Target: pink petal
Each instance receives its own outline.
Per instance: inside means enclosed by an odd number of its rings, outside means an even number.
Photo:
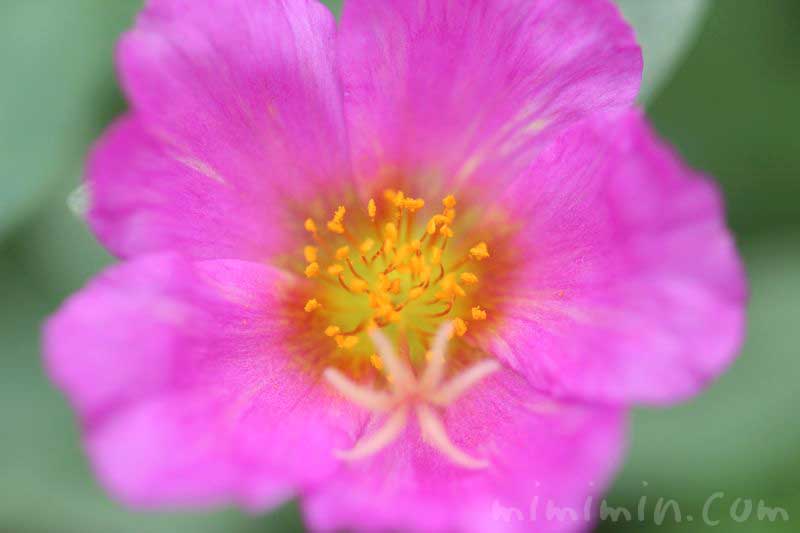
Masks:
[[[524,228],[514,246],[525,253],[519,259],[519,268],[506,283],[507,291],[500,296],[503,319],[498,336],[488,341],[486,347],[523,373],[537,387],[560,396],[615,402],[669,402],[693,394],[722,371],[734,357],[742,341],[746,289],[742,267],[731,236],[726,227],[720,194],[709,179],[685,167],[655,136],[638,111],[620,115],[599,117],[562,136],[507,193],[506,204]]]
[[[93,151],[88,177],[92,198],[90,221],[103,242],[123,258],[153,251],[178,250],[199,258],[234,258],[264,260],[286,245],[286,224],[302,224],[308,197],[319,198],[319,188],[344,187],[351,176],[339,82],[334,68],[335,22],[329,11],[314,0],[271,2],[252,0],[151,0],[132,30],[122,39],[117,53],[122,81],[132,105],[132,116],[113,128]]]
[[[409,175],[440,174],[450,182],[496,176],[511,179],[554,134],[595,110],[628,106],[634,101],[641,80],[642,58],[631,28],[624,22],[617,8],[609,0],[346,0],[344,8],[339,46],[347,116],[354,159],[362,178],[370,179],[385,170],[399,170]]]
[[[309,493],[303,502],[307,518],[313,530],[402,531],[570,531],[590,529],[595,513],[583,514],[587,499],[603,490],[618,462],[623,446],[624,423],[619,410],[565,405],[556,406],[532,394],[524,379],[510,371],[502,371],[486,380],[442,413],[446,431],[453,444],[473,457],[490,461],[488,467],[475,470],[456,466],[440,452],[422,440],[418,425],[411,423],[404,437],[372,458],[350,463],[333,479]],[[561,522],[545,519],[548,500],[561,507],[569,506],[577,511],[578,521]],[[520,509],[522,520],[505,521],[499,507]],[[367,435],[383,422],[377,417],[365,431]],[[538,514],[531,519],[531,505],[538,501]]]
[[[109,270],[67,302],[46,326],[45,349],[49,373],[74,404],[85,426],[89,452],[99,476],[114,494],[131,505],[200,504],[234,501],[259,508],[270,505],[327,476],[339,465],[331,451],[351,445],[353,433],[361,423],[348,405],[318,383],[318,378],[300,370],[296,356],[283,350],[287,327],[278,298],[287,276],[259,264],[236,261],[189,262],[171,254],[147,257]]]

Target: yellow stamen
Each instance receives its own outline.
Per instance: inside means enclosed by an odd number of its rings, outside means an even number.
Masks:
[[[453,322],[453,326],[455,334],[460,337],[465,335],[468,329],[467,325],[464,320],[460,318],[456,318]]]
[[[412,213],[422,209],[424,207],[425,203],[423,199],[406,198],[403,203],[403,207]]]
[[[321,309],[324,335],[334,340],[338,348],[355,351],[359,364],[368,360],[380,370],[362,339],[369,328],[383,329],[397,322],[398,328],[390,329],[403,339],[407,346],[429,346],[430,329],[452,320],[453,336],[463,336],[468,332],[467,320],[487,320],[487,312],[470,299],[465,289],[479,285],[480,270],[466,271],[465,265],[471,260],[481,261],[489,257],[488,245],[484,242],[465,248],[456,238],[456,198],[450,194],[442,200],[443,210],[415,222],[415,213],[427,207],[424,199],[412,197],[399,190],[385,190],[382,195],[388,210],[377,222],[377,203],[373,197],[369,199],[365,211],[345,228],[346,208],[339,205],[325,225],[332,235],[320,235],[315,221],[309,217],[303,225],[315,241],[302,248],[305,261],[304,274],[310,278],[322,278],[318,288],[324,292],[309,295],[320,296],[319,300],[312,298],[306,302],[305,309],[308,313]],[[369,237],[354,230],[370,231]],[[343,360],[342,367],[349,367],[350,361]],[[318,301],[326,301],[325,309]],[[424,228],[422,236],[416,230]],[[342,327],[333,324],[349,324]]]
[[[345,232],[343,222],[346,212],[346,208],[343,206],[339,206],[336,210],[331,220],[327,224],[328,229],[333,233],[342,234]]]
[[[359,247],[359,251],[364,254],[368,253],[374,246],[375,242],[372,238],[368,238],[363,241]]]
[[[317,261],[318,255],[318,249],[313,246],[304,246],[304,257],[308,263],[313,263]]]
[[[409,300],[415,300],[419,298],[424,292],[424,289],[420,287],[417,287],[410,290],[408,296]]]
[[[391,283],[387,291],[393,294],[396,295],[400,293],[401,283],[399,279],[394,279]]]
[[[313,234],[317,233],[318,229],[313,219],[309,218],[305,220],[304,225],[305,230]]]
[[[349,284],[349,288],[355,293],[360,294],[366,292],[369,286],[365,280],[356,278],[352,280]]]
[[[433,218],[427,223],[426,228],[426,232],[428,235],[432,235],[436,233],[436,227],[437,229],[435,217]]]
[[[487,244],[484,242],[482,242],[477,245],[473,247],[469,250],[469,256],[478,261],[481,261],[486,258],[490,257]]]
[[[398,233],[397,226],[393,223],[390,222],[385,225],[384,237],[389,241],[393,243],[397,241],[398,237]]]
[[[460,275],[461,282],[467,285],[474,285],[478,283],[479,279],[475,274],[469,272],[465,272]]]
[[[322,308],[322,306],[317,300],[312,298],[313,299],[308,300],[305,305],[304,308],[305,312],[310,313],[321,308]]]
[[[346,349],[351,349],[355,347],[359,342],[359,336],[350,335],[346,336],[342,335],[336,335],[334,338],[336,343],[339,348]]]
[[[318,275],[320,271],[320,267],[317,262],[313,262],[306,267],[304,272],[307,278],[312,278]]]
[[[477,321],[478,320],[486,320],[487,316],[487,315],[486,311],[480,308],[480,306],[476,306],[471,309],[471,314],[473,319]]]
[[[349,246],[343,246],[339,248],[335,251],[335,256],[337,260],[343,260],[349,256],[350,250]]]

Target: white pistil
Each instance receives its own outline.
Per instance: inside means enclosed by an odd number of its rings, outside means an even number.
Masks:
[[[437,450],[455,464],[465,468],[476,469],[488,467],[489,462],[472,457],[457,447],[450,439],[434,406],[447,407],[480,381],[500,369],[500,364],[493,360],[479,362],[443,383],[446,344],[453,334],[453,324],[449,321],[440,327],[434,340],[429,361],[420,380],[416,377],[411,368],[398,357],[389,339],[379,330],[373,330],[370,334],[389,376],[390,392],[377,391],[354,382],[335,369],[329,367],[323,375],[333,387],[353,403],[377,413],[390,413],[384,425],[374,433],[361,439],[351,450],[335,452],[338,457],[347,460],[359,460],[375,454],[394,442],[407,426],[409,409],[414,408],[424,441]]]

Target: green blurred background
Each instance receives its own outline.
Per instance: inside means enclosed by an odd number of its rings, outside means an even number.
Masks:
[[[703,505],[713,494],[725,493],[713,501],[712,518],[721,520],[718,531],[799,531],[800,515],[800,426],[796,412],[800,374],[800,139],[800,2],[796,0],[619,0],[643,42],[647,61],[643,102],[656,127],[693,165],[716,176],[727,196],[730,221],[747,264],[751,288],[748,339],[742,356],[710,390],[692,402],[667,410],[638,410],[633,417],[630,455],[608,497],[609,504],[635,510],[642,497],[647,497],[645,523],[601,523],[603,532],[632,529],[690,531],[707,529],[700,519]],[[239,532],[303,530],[295,504],[267,516],[252,517],[233,510],[200,514],[134,514],[111,502],[92,479],[71,412],[43,375],[39,345],[41,320],[111,260],[67,206],[67,197],[79,182],[84,155],[91,142],[125,106],[114,77],[112,54],[115,39],[131,22],[141,3],[136,0],[0,0],[0,340],[0,531],[79,532]],[[787,510],[789,523],[759,521],[755,514],[739,524],[728,509],[740,497]],[[670,513],[660,527],[652,519],[658,497],[676,499],[684,516],[678,524]],[[327,2],[338,12],[339,1]]]

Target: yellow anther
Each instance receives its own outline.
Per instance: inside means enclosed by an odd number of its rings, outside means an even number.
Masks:
[[[421,287],[416,287],[412,289],[409,292],[408,296],[409,300],[415,300],[421,296],[424,293],[424,289]]]
[[[342,223],[331,221],[330,220],[327,224],[327,228],[332,232],[338,234],[344,234],[345,231]]]
[[[401,286],[401,282],[400,279],[396,279],[391,282],[391,283],[387,291],[393,294],[396,295],[400,293]]]
[[[479,307],[481,306],[476,306],[471,309],[471,314],[473,319],[476,320],[486,320],[487,316],[487,312],[484,310]]]
[[[351,335],[347,336],[341,335],[336,335],[334,338],[336,343],[339,348],[346,349],[352,349],[357,345],[359,341],[359,337]]]
[[[343,272],[344,271],[344,267],[343,266],[338,264],[335,264],[328,267],[327,270],[328,273],[333,276],[337,276]]]
[[[469,272],[465,272],[460,275],[461,281],[467,285],[474,285],[478,283],[479,279],[475,274]]]
[[[318,275],[320,271],[320,267],[317,262],[313,262],[307,266],[304,271],[307,278],[312,278]]]
[[[375,242],[372,238],[368,238],[363,241],[359,247],[359,251],[364,254],[369,253],[367,252],[371,251],[375,244]]]
[[[346,208],[343,206],[338,206],[334,214],[333,219],[334,221],[339,222],[343,222],[346,212]]]
[[[442,201],[442,203],[445,208],[450,209],[454,208],[456,206],[457,202],[454,196],[452,194],[445,197]]]
[[[376,291],[372,291],[368,296],[368,303],[371,308],[375,309],[379,307],[381,305]]]
[[[335,256],[337,260],[343,260],[349,256],[350,250],[349,246],[343,246],[339,248],[335,251]]]
[[[317,232],[318,230],[316,224],[313,219],[309,218],[305,220],[304,225],[305,230],[313,234]]]
[[[410,247],[412,251],[416,252],[420,250],[421,248],[421,244],[420,240],[416,239],[413,239],[409,244]]]
[[[419,274],[420,281],[424,283],[428,281],[430,279],[432,271],[430,266],[423,264]]]
[[[370,357],[370,361],[374,368],[375,367],[379,371],[383,370],[383,363],[379,356],[377,354],[373,353]]]
[[[313,299],[308,300],[305,305],[304,308],[305,312],[310,313],[321,308],[322,308],[322,306],[317,300],[312,298]]]
[[[441,262],[442,253],[442,249],[437,247],[434,247],[431,251],[431,256],[430,260],[433,265],[439,265]]]
[[[423,199],[406,198],[403,203],[403,207],[412,213],[420,210],[424,207],[425,203]]]
[[[449,226],[445,225],[443,225],[440,230],[440,234],[444,236],[449,238],[453,237],[454,234],[452,230]]]
[[[374,220],[376,216],[377,212],[377,207],[374,199],[371,198],[368,203],[368,207],[367,208],[369,217]]]
[[[453,274],[449,274],[443,278],[439,285],[442,289],[442,292],[436,294],[441,294],[446,297],[443,299],[451,298],[454,296],[462,297],[466,295],[465,291],[457,283]]]
[[[477,245],[473,247],[469,250],[469,255],[474,259],[480,261],[489,257],[490,257],[487,244],[484,242],[482,242]]]
[[[405,195],[404,195],[403,191],[397,191],[392,201],[393,201],[394,205],[399,208],[403,207],[405,199]]]
[[[366,292],[369,286],[367,282],[363,279],[355,278],[350,282],[349,287],[353,292],[360,294]]]
[[[436,233],[437,226],[435,217],[430,219],[426,226],[426,232],[428,235],[432,235]]]
[[[395,224],[390,222],[385,225],[384,236],[386,240],[392,242],[396,242],[398,238],[398,232],[397,228]]]
[[[324,332],[326,336],[331,337],[338,335],[341,331],[339,327],[331,325],[326,328]]]
[[[448,221],[448,222],[452,222],[455,218],[456,214],[456,210],[451,208],[447,208],[449,209],[445,209],[443,217],[444,216]]]
[[[394,262],[399,264],[403,264],[406,259],[410,256],[411,252],[410,246],[405,244],[397,249],[395,257]]]
[[[313,246],[304,246],[304,257],[308,263],[312,263],[317,261],[318,253],[318,249]]]
[[[327,224],[328,229],[333,233],[342,234],[344,233],[344,229],[343,222],[346,212],[346,208],[343,206],[339,206],[336,210],[331,220]]]
[[[413,255],[410,259],[408,264],[409,270],[412,274],[417,275],[422,271],[423,265],[423,260],[421,256]]]
[[[386,189],[383,194],[385,199],[393,203],[398,192],[392,189]]]
[[[454,331],[456,335],[460,337],[465,335],[468,329],[466,322],[460,318],[456,318],[453,322]]]
[[[377,312],[378,316],[384,317],[388,317],[395,311],[393,306],[389,302],[383,303],[377,306]]]

